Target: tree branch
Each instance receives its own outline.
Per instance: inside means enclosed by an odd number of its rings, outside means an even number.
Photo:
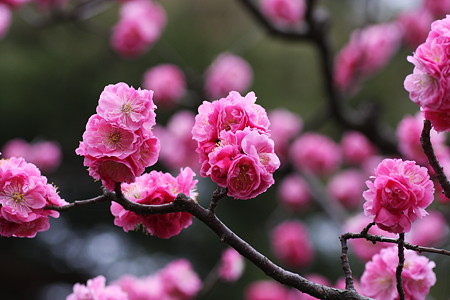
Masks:
[[[400,232],[398,240],[398,256],[399,260],[398,265],[396,271],[397,286],[397,290],[399,294],[399,300],[405,300],[405,296],[402,284],[402,273],[404,265],[405,258],[404,253],[404,240],[405,234]]]

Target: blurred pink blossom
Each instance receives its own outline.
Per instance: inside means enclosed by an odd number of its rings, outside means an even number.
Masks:
[[[364,204],[364,212],[367,216],[374,217],[374,221],[381,229],[395,233],[400,233],[409,232],[411,228],[411,223],[417,219],[427,215],[425,208],[434,200],[434,187],[426,168],[418,166],[414,161],[404,161],[400,159],[385,159],[380,163],[375,171],[374,181],[366,181],[368,189],[362,194],[366,201]]]
[[[31,0],[0,0],[0,4],[4,4],[8,6],[12,9],[18,9],[24,5],[25,4],[29,2]]]
[[[222,280],[230,282],[235,281],[240,278],[243,272],[245,266],[244,259],[235,249],[231,248],[227,248],[222,254],[220,263],[218,271],[219,276]]]
[[[206,96],[211,99],[217,99],[226,96],[229,92],[234,91],[241,93],[247,91],[251,84],[253,79],[253,72],[249,63],[242,58],[231,53],[225,52],[216,57],[206,71],[205,76],[205,84],[204,88]]]
[[[328,183],[327,190],[328,194],[334,199],[338,201],[347,208],[351,209],[360,208],[363,201],[362,194],[364,190],[364,183],[366,178],[363,173],[356,169],[347,169],[336,174],[330,179]]]
[[[147,70],[144,75],[143,82],[143,88],[154,91],[154,100],[157,105],[169,107],[174,105],[179,102],[186,92],[186,86],[185,77],[182,71],[176,65],[168,64],[162,64]]]
[[[420,9],[415,11],[405,12],[399,15],[397,21],[400,25],[402,29],[402,38],[404,42],[407,46],[411,48],[415,48],[419,45],[424,42],[427,36],[430,29],[430,26],[433,21],[433,17],[428,10]]]
[[[165,297],[162,280],[159,274],[152,275],[140,278],[130,275],[125,275],[121,277],[117,280],[112,283],[112,285],[117,286],[124,292],[128,295],[128,300],[161,300]]]
[[[422,246],[436,246],[440,243],[444,241],[448,233],[447,221],[442,213],[436,210],[432,210],[427,217],[417,220],[413,225],[410,233],[406,237],[406,241],[410,242],[410,243]]]
[[[310,132],[302,135],[293,142],[290,149],[290,157],[295,167],[301,170],[306,170],[316,175],[327,175],[335,171],[339,166],[341,162],[341,152],[339,146],[327,136],[316,133],[310,133]]]
[[[5,36],[9,29],[11,21],[12,14],[10,9],[6,4],[0,3],[0,38],[2,38]]]
[[[290,290],[281,284],[275,281],[269,280],[262,280],[254,282],[248,286],[245,291],[245,300],[284,300],[289,299]]]
[[[436,17],[441,18],[443,17],[450,12],[450,0],[424,0],[423,5],[424,8],[430,12]]]
[[[363,295],[375,298],[381,300],[393,300],[398,299],[399,295],[396,286],[396,270],[398,263],[398,248],[394,246],[388,248],[382,249],[379,254],[374,255],[371,261],[367,262],[365,266],[365,270],[361,278],[361,286]],[[404,267],[402,273],[402,281],[405,294],[405,299],[421,300],[425,300],[431,286],[435,284],[436,280],[436,276],[432,269],[435,267],[435,263],[411,250],[405,250],[405,258]]]
[[[164,292],[168,299],[187,300],[194,299],[197,294],[200,290],[202,286],[202,283],[199,277],[194,271],[189,261],[184,259],[180,259],[172,262],[159,272],[163,283]]]
[[[279,156],[282,162],[286,158],[288,150],[290,140],[292,139],[301,132],[303,126],[303,122],[300,116],[285,109],[276,109],[269,112],[268,115],[270,122],[270,128],[271,136],[274,141],[275,145],[275,153]]]
[[[158,4],[150,0],[134,0],[124,2],[120,9],[120,14],[118,23],[112,28],[111,43],[114,50],[120,55],[126,58],[135,58],[144,54],[158,39],[166,24],[166,15],[164,9]]]
[[[300,211],[306,209],[311,203],[311,192],[309,187],[307,183],[300,175],[295,174],[291,174],[284,177],[281,182],[279,186],[277,194],[280,201],[286,207],[295,211]]]
[[[377,151],[375,147],[369,139],[364,135],[359,132],[355,131],[347,131],[343,136],[341,142],[342,155],[345,162],[349,164],[360,166],[366,160],[377,153]]]
[[[308,233],[307,229],[300,221],[284,221],[284,222],[276,226],[271,233],[271,247],[276,257],[285,264],[294,268],[304,268],[310,264],[314,257],[314,251]]]
[[[105,286],[106,280],[104,276],[98,276],[94,278],[89,280],[88,280],[86,285],[76,283],[73,288],[73,293],[67,296],[66,300],[130,300],[125,292],[122,291],[120,287],[116,286]]]
[[[260,0],[260,4],[261,12],[272,22],[280,26],[294,26],[299,24],[303,20],[306,9],[305,0]]]

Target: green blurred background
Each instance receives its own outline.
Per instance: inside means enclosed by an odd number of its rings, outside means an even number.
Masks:
[[[159,3],[167,10],[168,22],[161,38],[145,56],[131,60],[119,58],[109,46],[110,29],[117,20],[118,3],[108,3],[108,9],[91,19],[81,22],[65,22],[38,29],[27,21],[31,8],[27,7],[15,12],[10,32],[0,43],[0,78],[1,128],[0,145],[17,136],[28,141],[40,138],[59,141],[65,158],[57,172],[50,175],[49,180],[58,186],[62,197],[68,201],[94,197],[100,193],[100,185],[92,180],[83,166],[81,157],[76,156],[74,151],[80,140],[87,120],[95,111],[99,96],[105,85],[122,81],[139,88],[146,69],[160,63],[175,63],[187,72],[190,92],[183,106],[194,110],[205,99],[201,96],[203,72],[219,52],[230,51],[245,58],[252,65],[254,72],[253,90],[258,97],[258,103],[268,110],[283,107],[299,114],[307,124],[321,118],[326,104],[318,57],[309,43],[287,42],[267,35],[238,1],[184,0],[164,0]],[[127,272],[138,276],[151,274],[175,258],[188,258],[202,278],[215,266],[225,245],[205,226],[197,221],[178,236],[165,241],[139,232],[124,233],[121,228],[115,227],[107,203],[71,210],[52,222],[49,232],[39,233],[35,239],[0,238],[0,251],[2,255],[0,276],[1,300],[33,299],[63,299],[70,293],[74,282],[82,282],[103,273],[110,282]],[[268,240],[269,231],[281,220],[297,218],[308,224],[317,251],[314,263],[305,270],[297,270],[300,274],[321,273],[333,282],[342,275],[339,256],[338,227],[316,207],[303,214],[292,214],[277,205],[276,185],[265,194],[249,201],[222,200],[217,213],[229,227],[263,253],[273,259]],[[405,59],[412,51],[404,48],[384,70],[369,79],[358,94],[349,100],[351,105],[368,100],[382,103],[384,119],[393,129],[405,113],[414,113],[419,109],[410,102],[403,88],[403,80],[413,67]],[[329,0],[318,3],[331,14],[331,39],[334,54],[347,42],[351,30],[368,22],[365,6],[369,1],[343,1]],[[243,278],[235,284],[220,283],[205,299],[242,299],[245,287],[252,281],[266,278],[260,270],[248,264]],[[338,140],[343,130],[331,120],[327,119],[315,129]],[[200,203],[206,204],[214,187],[208,179],[199,179]],[[369,14],[373,20],[386,20],[395,13],[395,8],[386,5],[387,1],[378,1],[383,14]],[[157,110],[157,122],[163,125],[176,110]],[[436,299],[450,292],[450,288],[441,283],[438,275],[438,287],[433,288]],[[351,262],[357,276],[362,273],[362,264],[354,257]],[[437,271],[448,269],[448,262],[441,259]],[[158,164],[151,169],[167,170]],[[275,179],[284,176],[281,170]]]

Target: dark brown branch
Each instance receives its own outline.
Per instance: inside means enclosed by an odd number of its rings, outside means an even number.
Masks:
[[[405,235],[404,233],[400,233],[398,240],[398,256],[399,260],[398,265],[396,271],[397,286],[397,290],[399,294],[399,300],[405,300],[405,296],[402,284],[402,273],[404,265],[405,258],[404,253],[404,239]]]
[[[45,209],[58,211],[61,212],[77,207],[86,206],[98,203],[112,201],[109,197],[105,195],[102,195],[91,199],[75,201],[66,205],[62,206],[49,205],[45,207]]]
[[[219,201],[224,197],[226,196],[228,191],[227,188],[217,187],[217,188],[213,193],[210,203],[209,207],[209,211],[214,214]]]
[[[424,120],[424,126],[421,135],[420,141],[424,152],[428,159],[429,163],[432,167],[436,175],[436,177],[440,185],[443,189],[443,192],[446,197],[450,199],[450,183],[447,178],[444,172],[443,168],[440,164],[436,156],[432,145],[430,136],[431,128],[431,122],[428,120]]]
[[[352,272],[350,267],[350,263],[348,257],[348,251],[347,240],[341,236],[340,238],[341,244],[342,253],[341,256],[342,266],[344,271],[345,277],[345,284],[346,282],[345,288],[348,290],[355,290],[354,285]]]

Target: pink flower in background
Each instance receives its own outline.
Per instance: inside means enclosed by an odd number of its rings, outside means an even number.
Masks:
[[[269,112],[268,116],[270,121],[270,127],[271,137],[274,141],[275,145],[275,153],[279,156],[282,161],[287,155],[288,148],[290,140],[300,133],[303,126],[303,122],[299,115],[293,113],[288,110],[284,109],[276,109]]]
[[[143,80],[143,88],[155,91],[154,92],[154,100],[157,105],[169,107],[172,106],[179,102],[186,92],[186,81],[183,72],[176,65],[168,64],[162,64],[149,69],[145,72]]]
[[[22,6],[30,1],[31,0],[0,0],[0,4],[4,4],[8,6],[12,9],[18,9]]]
[[[30,152],[30,146],[25,140],[18,138],[9,141],[4,145],[2,149],[2,153],[4,158],[18,157],[22,157],[26,159],[27,161],[28,157],[28,153]]]
[[[378,71],[387,64],[390,59],[398,49],[399,43],[401,36],[401,32],[397,24],[393,23],[385,23],[383,24],[378,24],[355,30],[352,34],[349,42],[337,55],[335,61],[335,71],[334,78],[336,86],[343,91],[353,92],[357,89],[359,82]]]
[[[368,189],[362,194],[366,201],[364,204],[364,212],[366,216],[374,217],[374,221],[381,229],[395,233],[400,233],[409,232],[411,228],[411,223],[417,219],[427,215],[425,208],[433,201],[434,195],[434,188],[433,183],[430,179],[426,168],[418,166],[414,161],[404,161],[400,159],[384,159],[378,166],[375,171],[374,181],[366,181]]]
[[[443,17],[450,12],[450,0],[424,0],[423,7],[430,12],[436,17],[442,18]]]
[[[306,9],[306,6],[304,0],[261,0],[260,3],[261,11],[269,20],[275,24],[282,26],[294,26],[299,24],[303,20]]]
[[[113,28],[111,39],[111,44],[114,50],[120,55],[126,58],[134,58],[143,55],[158,39],[166,24],[166,15],[164,9],[158,4],[150,0],[134,0],[123,3],[120,9],[120,17],[118,22]]]
[[[423,165],[428,165],[428,159],[424,153],[420,140],[424,118],[420,112],[413,116],[406,116],[402,119],[397,128],[396,133],[399,144],[399,149],[402,155],[406,158],[414,160]],[[434,130],[432,129],[430,133],[431,137],[431,141],[436,154],[441,160],[447,158],[448,160],[448,150],[445,144],[445,135],[439,134]]]
[[[235,249],[231,248],[227,248],[222,254],[221,260],[218,271],[219,276],[222,280],[230,282],[235,281],[240,278],[243,272],[245,266],[244,259]]]
[[[285,177],[280,184],[277,194],[280,201],[286,207],[295,211],[300,211],[306,209],[311,203],[311,192],[309,187],[305,180],[300,176],[296,174],[290,174]]]
[[[303,268],[310,264],[314,257],[314,252],[312,244],[311,244],[307,229],[303,224],[298,221],[285,221],[275,227],[271,234],[271,241],[272,249],[276,257],[288,266],[295,268]]]
[[[59,217],[59,212],[44,209],[48,205],[62,206],[67,203],[60,198],[54,186],[47,183],[47,178],[41,175],[40,171],[35,165],[28,163],[22,158],[13,157],[9,159],[0,160],[0,234],[8,237],[12,236],[17,237],[34,237],[40,231],[44,231],[49,229],[48,216]]]
[[[105,286],[106,280],[104,276],[98,276],[94,278],[89,280],[88,280],[86,285],[76,283],[73,288],[73,293],[67,296],[66,300],[130,300],[125,292],[124,292],[117,286]]]
[[[370,140],[364,135],[359,132],[355,131],[347,131],[343,136],[341,142],[342,155],[344,160],[346,163],[359,166],[370,157],[376,154],[377,150]]]
[[[406,241],[410,243],[422,246],[435,246],[440,243],[444,241],[446,236],[448,232],[447,222],[443,214],[436,210],[432,210],[434,211],[429,211],[429,215],[425,218],[417,220],[413,225],[410,233],[406,237]]]
[[[364,190],[364,186],[365,178],[364,174],[358,170],[354,169],[348,169],[336,174],[328,181],[327,191],[330,196],[340,202],[344,206],[349,209],[360,208],[363,201],[362,194]]]
[[[2,38],[5,36],[9,29],[11,21],[11,12],[10,8],[6,5],[2,3],[0,3],[0,38]]]
[[[76,150],[77,154],[85,157],[83,164],[89,168],[89,173],[94,179],[101,180],[103,185],[113,191],[116,183],[121,182],[132,183],[135,178],[143,173],[145,168],[156,163],[160,149],[159,142],[151,130],[155,123],[155,114],[153,110],[157,107],[153,104],[152,97],[153,93],[147,90],[135,89],[122,82],[115,85],[108,85],[101,94],[96,114],[91,117],[86,126],[86,130],[83,134],[83,140]]]
[[[191,265],[189,261],[184,259],[180,259],[172,262],[163,269],[160,272],[161,279],[163,284],[163,289],[166,296],[170,299],[174,299],[185,300],[194,299],[197,294],[200,290],[202,286],[202,283],[199,277],[193,270]]]
[[[267,280],[263,280],[254,282],[248,286],[245,291],[245,300],[282,300],[289,299],[290,290],[281,284],[275,281]]]
[[[121,277],[117,280],[111,284],[120,288],[123,292],[127,294],[129,300],[158,300],[165,299],[165,293],[163,288],[163,284],[161,276],[160,277],[158,273],[156,274],[140,278],[130,275],[125,275]]]
[[[179,193],[183,193],[189,197],[196,199],[196,194],[195,189],[197,181],[193,179],[195,174],[190,168],[180,169],[180,173],[176,178],[169,174],[155,171],[150,172],[136,178],[135,182],[130,184],[122,184],[122,190],[125,197],[131,201],[141,204],[155,205],[169,203],[173,202],[176,197]],[[191,215],[185,212],[167,213],[169,214],[141,216],[124,209],[120,204],[113,202],[111,205],[111,212],[115,218],[114,224],[123,228],[124,231],[136,230],[141,224],[148,234],[157,236],[161,238],[169,238],[180,233],[182,229],[189,227],[192,222]]]
[[[398,251],[396,246],[387,248],[381,250],[380,253],[373,256],[372,260],[366,263],[365,270],[361,278],[361,287],[363,295],[375,298],[381,300],[394,300],[399,298],[396,286],[396,270],[398,263]],[[402,275],[402,279],[405,295],[405,299],[425,300],[431,286],[435,284],[436,280],[436,276],[432,269],[435,267],[435,263],[429,260],[425,256],[420,256],[413,251],[409,250],[405,250],[405,261]]]
[[[191,111],[183,110],[174,114],[169,120],[166,127],[156,125],[154,129],[155,134],[160,140],[161,145],[160,156],[160,160],[168,167],[173,170],[186,166],[190,167],[194,170],[199,170],[200,166],[197,155],[193,154],[197,147],[196,141],[192,139],[192,134],[191,132],[195,122],[195,116]]]
[[[207,97],[214,99],[225,97],[229,92],[234,91],[241,93],[245,92],[251,85],[253,78],[253,72],[249,63],[242,58],[233,54],[225,52],[219,55],[211,64],[206,71],[205,76],[205,83],[204,90]]]
[[[403,13],[399,15],[397,21],[400,25],[402,29],[402,38],[404,42],[407,46],[411,48],[415,48],[419,45],[424,42],[427,36],[430,29],[430,26],[433,21],[433,17],[428,10],[419,9],[419,10],[408,12]]]
[[[306,170],[315,174],[316,175],[327,175],[335,171],[339,166],[341,162],[341,152],[339,146],[332,140],[326,136],[315,133],[305,133],[294,141],[290,149],[290,157],[295,167],[301,170]]]
[[[364,239],[352,239],[348,241],[351,248],[350,248],[355,254],[359,258],[364,261],[368,261],[383,248],[392,246],[390,243],[386,243],[378,242],[375,245],[371,242]],[[343,227],[343,232],[347,232],[358,233],[362,231],[368,224],[372,222],[372,218],[365,216],[362,212],[348,219],[347,220]],[[396,238],[396,234],[385,231],[381,229],[375,225],[370,228],[368,232],[373,235],[380,235],[385,237]]]

